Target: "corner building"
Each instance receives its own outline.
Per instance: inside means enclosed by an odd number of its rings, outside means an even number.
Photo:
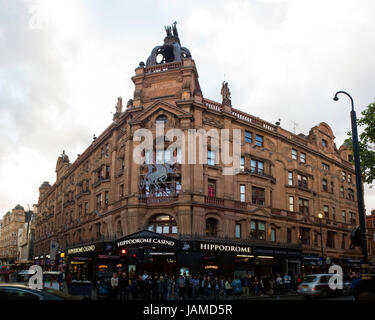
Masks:
[[[196,65],[189,50],[181,45],[175,26],[168,30],[163,44],[154,48],[146,63],[140,62],[132,78],[135,88],[133,97],[123,106],[119,97],[112,124],[71,164],[65,152],[58,158],[56,169],[56,181],[52,186],[46,181],[40,188],[35,248],[37,261],[48,254],[51,240],[58,240],[61,256],[60,263],[67,263],[92,279],[100,266],[111,269],[119,266],[136,273],[146,271],[178,274],[182,269],[194,274],[201,273],[233,275],[252,271],[257,274],[281,272],[300,273],[318,271],[322,262],[339,263],[350,269],[360,266],[360,250],[350,247],[350,231],[358,222],[354,166],[350,162],[351,152],[346,146],[336,147],[333,133],[328,124],[322,122],[311,129],[308,135],[296,135],[280,127],[232,107],[228,83],[223,83],[221,103],[204,98],[199,82]],[[233,129],[241,129],[241,171],[235,175],[223,175],[224,163],[217,162],[219,150],[213,150],[212,138],[207,141],[208,164],[193,164],[181,163],[181,154],[178,149],[172,154],[154,150],[143,154],[150,160],[174,157],[177,161],[156,188],[148,183],[149,174],[157,172],[156,166],[136,164],[133,160],[133,151],[140,142],[133,139],[135,131],[142,128],[150,129],[156,137],[156,121],[162,121],[166,132],[174,127],[184,131],[186,150],[189,129],[229,129],[230,150],[232,150]],[[323,258],[321,253],[320,222],[322,226]],[[325,216],[320,221],[317,213],[321,213]],[[71,265],[75,261],[82,264]]]

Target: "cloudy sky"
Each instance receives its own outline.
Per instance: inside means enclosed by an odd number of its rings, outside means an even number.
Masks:
[[[134,86],[130,79],[139,62],[146,60],[154,46],[162,44],[165,35],[164,26],[176,21],[182,45],[189,48],[198,68],[200,84],[205,97],[220,101],[221,81],[229,81],[233,106],[273,123],[280,117],[282,127],[293,132],[297,122],[296,133],[308,134],[310,128],[325,120],[332,128],[339,148],[350,129],[350,101],[342,95],[337,103],[331,99],[337,90],[346,90],[354,97],[357,116],[375,97],[375,46],[374,1],[354,0],[320,1],[316,0],[280,1],[273,0],[221,1],[191,1],[55,0],[28,1],[16,0],[0,0],[0,217],[19,203],[26,208],[38,202],[38,188],[43,181],[55,182],[55,167],[57,158],[64,148],[72,162],[91,142],[94,134],[98,135],[111,123],[117,97],[122,96],[125,102],[132,97]],[[375,208],[375,191],[366,187],[365,203],[368,211]]]

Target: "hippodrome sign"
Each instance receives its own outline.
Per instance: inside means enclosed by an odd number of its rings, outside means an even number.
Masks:
[[[133,244],[159,244],[168,246],[172,247],[175,246],[175,242],[171,240],[162,239],[156,238],[132,238],[134,239],[130,239],[117,242],[117,245],[118,247],[125,246]]]
[[[210,244],[202,243],[200,244],[200,248],[201,250],[216,251],[223,251],[241,253],[251,253],[251,247],[244,246],[230,245]]]
[[[73,254],[87,252],[95,251],[95,245],[89,245],[91,246],[77,247],[79,248],[68,249],[68,254]]]

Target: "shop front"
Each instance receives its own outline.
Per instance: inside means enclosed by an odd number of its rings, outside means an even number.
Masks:
[[[120,257],[112,254],[113,248],[113,243],[109,242],[99,242],[91,244],[83,245],[78,247],[68,248],[63,254],[63,258],[59,261],[63,267],[67,267],[73,274],[76,281],[95,281],[98,272],[102,270],[109,272],[113,272],[117,271],[117,268]]]
[[[224,241],[208,239],[201,239],[197,240],[180,240],[180,251],[178,255],[178,261],[180,272],[183,271],[196,275],[201,274],[206,274],[210,276],[224,276],[233,278],[235,276],[243,277],[247,273],[258,276],[271,274],[288,272],[288,267],[299,271],[300,259],[301,252],[299,250],[254,246],[253,244],[232,240],[228,240]]]
[[[116,241],[114,254],[118,254],[120,258],[119,262],[122,266],[122,270],[126,272],[131,279],[135,279],[139,275],[143,274],[145,270],[150,275],[159,274],[170,276],[178,274],[177,265],[178,240],[177,239],[147,230],[144,230],[127,236]]]

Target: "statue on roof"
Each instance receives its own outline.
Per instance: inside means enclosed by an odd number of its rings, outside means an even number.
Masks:
[[[228,88],[228,83],[225,81],[223,81],[222,85],[221,94],[224,102],[224,100],[229,100],[229,101],[231,100],[229,86]]]
[[[185,58],[192,58],[190,51],[186,47],[182,47],[180,41],[177,29],[177,23],[176,21],[170,26],[165,26],[166,36],[164,39],[164,44],[154,47],[151,53],[146,62],[146,67],[155,65],[168,63],[181,61]],[[160,60],[155,59],[158,57],[162,57]]]
[[[118,114],[122,113],[122,106],[123,108],[122,101],[122,97],[118,97],[117,100],[116,111],[116,115],[118,112]]]

